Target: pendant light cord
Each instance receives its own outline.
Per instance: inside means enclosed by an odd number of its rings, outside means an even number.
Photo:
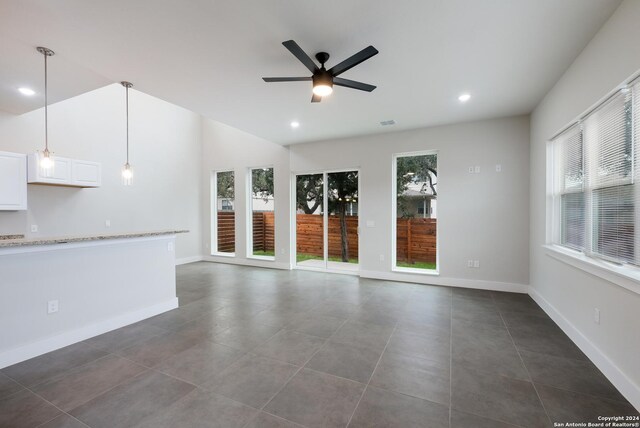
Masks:
[[[48,152],[48,80],[47,75],[48,77],[47,64],[47,57],[48,57],[47,53],[43,53],[44,59],[45,79],[44,83],[45,94],[45,107],[44,111],[45,113],[45,151]]]
[[[125,85],[126,91],[126,163],[129,164],[129,87]]]

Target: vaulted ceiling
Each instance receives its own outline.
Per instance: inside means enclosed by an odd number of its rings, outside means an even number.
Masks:
[[[621,0],[326,0],[319,2],[292,0],[103,0],[0,0],[0,109],[19,114],[42,106],[42,57],[34,48],[43,45],[57,52],[50,62],[50,99],[55,102],[125,79],[134,83],[134,88],[276,143],[287,144],[529,113],[618,6]],[[371,44],[381,53],[340,76],[379,86],[372,94],[338,87],[323,102],[310,104],[311,83],[263,83],[261,76],[302,76],[310,73],[280,43],[293,38],[311,56],[320,50],[330,53],[329,67]],[[25,85],[38,93],[29,99],[16,91]],[[456,97],[466,91],[473,97],[467,104],[460,104]],[[379,121],[394,119],[398,124],[382,128]],[[296,130],[289,126],[294,120],[301,124]]]

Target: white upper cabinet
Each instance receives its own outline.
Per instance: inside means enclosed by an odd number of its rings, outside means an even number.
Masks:
[[[38,167],[38,154],[36,153],[28,156],[28,183],[35,184],[42,184],[77,187],[100,187],[101,183],[101,165],[96,162],[86,161],[53,156],[54,165],[52,169],[45,171]]]
[[[0,210],[6,211],[27,210],[27,155],[7,152],[0,152]]]

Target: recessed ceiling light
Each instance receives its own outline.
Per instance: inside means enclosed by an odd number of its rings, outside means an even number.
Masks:
[[[395,125],[396,123],[396,121],[392,119],[390,120],[385,120],[380,122],[380,125],[385,126]]]
[[[464,103],[470,100],[471,96],[469,93],[462,93],[458,98],[459,101],[463,103]]]
[[[292,121],[290,124],[291,127],[294,128],[298,128],[300,125],[300,123],[296,121]]]
[[[35,94],[35,91],[29,88],[23,87],[22,87],[17,90],[20,92],[20,93],[26,96],[31,96]]]

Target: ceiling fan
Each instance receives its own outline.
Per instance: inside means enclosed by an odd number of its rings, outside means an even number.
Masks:
[[[262,77],[265,82],[313,81],[313,94],[311,102],[320,102],[323,97],[332,93],[334,85],[370,92],[374,90],[376,86],[371,85],[360,82],[337,77],[339,75],[361,63],[377,54],[379,51],[372,46],[369,46],[328,70],[326,70],[324,65],[329,58],[329,54],[325,52],[318,52],[315,57],[321,65],[320,67],[304,52],[296,42],[291,39],[282,43],[290,52],[312,72],[312,76],[306,77]]]

